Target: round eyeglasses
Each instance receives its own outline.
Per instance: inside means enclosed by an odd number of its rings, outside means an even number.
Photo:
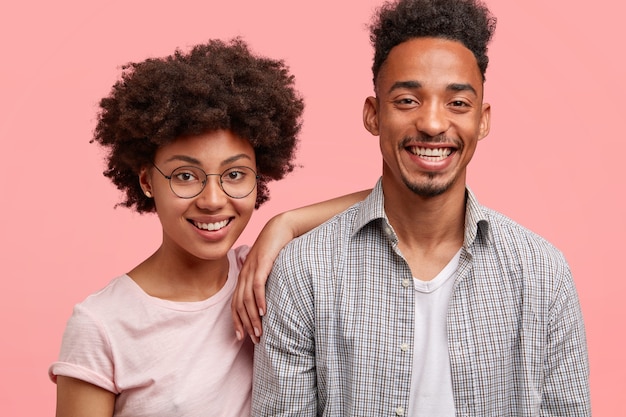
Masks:
[[[232,198],[239,199],[246,197],[251,194],[257,184],[258,175],[252,168],[241,166],[232,167],[227,169],[222,174],[208,174],[200,168],[195,166],[182,166],[174,169],[170,175],[166,175],[154,164],[153,164],[159,173],[169,180],[170,188],[175,195],[181,198],[188,199],[198,196],[205,188],[209,176],[219,176],[219,186],[226,195]]]

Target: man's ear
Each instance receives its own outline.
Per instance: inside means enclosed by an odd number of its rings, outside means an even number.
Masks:
[[[483,103],[482,107],[481,116],[479,127],[479,133],[478,140],[482,139],[488,135],[490,131],[490,122],[491,108],[489,103]]]
[[[145,195],[150,198],[153,196],[151,181],[151,175],[149,167],[142,167],[138,176],[139,182],[142,189]]]
[[[372,135],[377,136],[379,135],[378,116],[379,107],[378,98],[371,96],[366,98],[363,109],[363,122],[365,127]]]

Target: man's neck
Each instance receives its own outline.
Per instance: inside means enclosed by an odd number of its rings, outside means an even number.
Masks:
[[[404,193],[404,195],[398,196],[385,192],[385,212],[392,226],[401,241],[410,242],[427,246],[449,239],[462,240],[464,235],[465,213],[465,186],[451,189],[438,196],[432,197],[424,197],[413,194]]]
[[[423,197],[404,193],[398,196],[385,192],[385,211],[391,225],[397,234],[399,242],[398,246],[412,271],[413,276],[426,281],[434,278],[456,253],[463,244],[465,219],[465,189],[464,185],[455,189],[451,189],[436,197]]]

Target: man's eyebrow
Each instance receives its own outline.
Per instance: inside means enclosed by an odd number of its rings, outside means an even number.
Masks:
[[[418,81],[411,80],[409,81],[397,81],[390,87],[389,92],[390,93],[398,89],[418,89],[422,87],[422,84]],[[471,91],[474,95],[478,95],[477,91],[471,84],[467,83],[451,83],[445,88],[449,91],[459,92],[462,91]]]
[[[478,94],[476,90],[471,84],[467,83],[452,83],[447,86],[447,90],[456,92],[467,91],[471,91],[474,95],[478,96]]]
[[[390,88],[388,92],[389,93],[393,92],[394,90],[401,89],[418,89],[422,87],[421,83],[417,81],[396,81]]]

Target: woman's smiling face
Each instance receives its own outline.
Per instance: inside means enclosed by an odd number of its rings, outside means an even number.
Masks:
[[[220,174],[232,167],[246,167],[256,172],[256,163],[254,149],[248,140],[239,137],[227,130],[218,130],[195,136],[180,138],[169,144],[159,148],[155,156],[154,167],[144,167],[139,175],[143,190],[150,192],[154,199],[157,213],[163,228],[163,240],[162,249],[179,253],[184,257],[190,256],[203,260],[212,260],[224,258],[246,226],[254,210],[256,199],[256,188],[243,198],[234,198],[227,195],[220,186]],[[198,167],[208,174],[205,187],[199,194],[191,198],[179,198],[172,190],[167,176],[182,166]],[[158,173],[157,168],[164,174]]]

